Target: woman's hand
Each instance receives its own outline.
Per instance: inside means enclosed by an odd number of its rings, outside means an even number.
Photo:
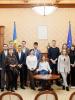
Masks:
[[[14,68],[16,65],[14,64],[15,65],[9,65]]]
[[[73,67],[75,66],[74,64],[73,64],[70,65]]]
[[[22,64],[17,65],[19,66],[20,69],[22,66]]]

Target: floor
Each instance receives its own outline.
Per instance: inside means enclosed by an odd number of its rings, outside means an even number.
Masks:
[[[23,90],[19,88],[16,92],[20,94],[23,98],[23,100],[34,100],[34,99],[38,92],[38,90],[36,90],[34,91],[27,87],[25,90]],[[58,97],[58,100],[69,100],[69,98],[72,92],[73,93],[75,91],[74,87],[73,89],[70,89],[70,91],[63,90],[59,87],[55,86],[52,87],[54,88],[56,93],[57,93]],[[2,93],[1,91],[0,94]]]

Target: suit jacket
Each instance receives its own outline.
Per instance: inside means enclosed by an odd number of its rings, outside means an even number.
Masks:
[[[19,64],[25,64],[26,62],[26,58],[24,53],[22,52],[21,51],[21,56],[19,60],[19,56],[17,51],[16,55],[18,63]]]
[[[69,74],[70,70],[70,60],[69,56],[65,56],[65,57],[62,55],[60,55],[58,59],[58,72],[61,72],[59,73],[64,72],[68,72]]]
[[[7,58],[4,53],[4,51],[2,51],[0,55],[0,63],[2,68],[5,68],[5,64],[6,66],[5,62],[6,58]],[[8,57],[8,52],[7,55]]]
[[[22,48],[22,52],[25,54],[26,58],[29,54],[29,49],[27,48],[25,48],[25,53],[24,53]]]
[[[41,54],[40,50],[37,49],[36,51],[34,48],[34,55],[37,57],[38,63],[41,59],[42,54]]]

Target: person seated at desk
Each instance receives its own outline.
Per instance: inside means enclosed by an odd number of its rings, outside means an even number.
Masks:
[[[43,54],[42,59],[42,60],[39,64],[39,68],[37,70],[38,74],[47,75],[45,74],[50,74],[52,71],[50,67],[48,62],[46,60],[45,56]],[[46,82],[47,84],[46,80],[41,80],[41,86],[42,88],[38,90],[44,90],[46,86]]]

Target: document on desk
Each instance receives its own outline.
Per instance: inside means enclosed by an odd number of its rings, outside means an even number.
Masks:
[[[46,75],[42,75],[42,79],[48,79],[53,75],[49,74],[51,75],[48,74]]]

